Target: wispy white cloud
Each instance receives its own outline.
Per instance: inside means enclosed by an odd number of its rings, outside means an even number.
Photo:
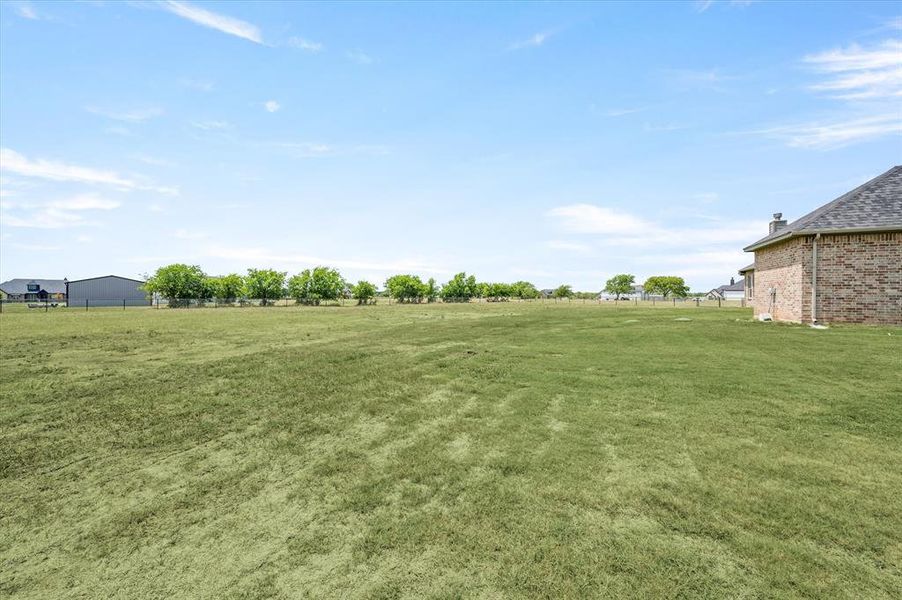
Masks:
[[[673,88],[680,91],[699,90],[707,90],[719,92],[726,91],[726,83],[738,79],[737,75],[730,75],[723,73],[719,68],[699,69],[676,68],[663,70],[663,76],[664,82]]]
[[[146,164],[155,166],[170,167],[175,166],[174,162],[167,159],[151,156],[142,154],[138,154],[133,156],[134,159]]]
[[[898,99],[902,97],[902,40],[890,39],[869,47],[864,47],[854,44],[804,56],[802,62],[824,76],[823,80],[808,86],[814,92],[826,92],[841,103],[829,117],[819,117],[793,123],[774,125],[746,132],[780,140],[790,147],[820,150],[836,149],[859,143],[876,140],[902,133],[902,113],[899,109]]]
[[[2,148],[0,152],[0,169],[23,176],[56,181],[67,181],[87,184],[106,185],[123,191],[140,190],[148,190],[170,194],[178,194],[176,189],[149,185],[120,175],[113,171],[90,168],[42,159],[30,159],[10,149]]]
[[[127,137],[132,135],[132,131],[126,127],[117,125],[115,126],[111,126],[104,129],[105,132],[111,134],[116,135],[123,136]]]
[[[188,229],[181,228],[172,233],[172,237],[176,239],[183,240],[192,241],[201,240],[207,238],[209,235],[203,232],[195,231],[188,230]]]
[[[830,75],[828,79],[811,86],[812,90],[831,92],[841,99],[852,100],[893,97],[902,97],[902,40],[886,40],[874,47],[864,48],[856,44],[806,56],[803,61],[817,70]]]
[[[274,100],[269,100],[264,102],[263,106],[267,112],[274,113],[281,109],[280,103]]]
[[[40,19],[40,17],[30,2],[23,1],[16,4],[15,9],[16,14],[23,18],[32,20],[36,20]]]
[[[559,240],[552,240],[545,243],[545,246],[551,249],[567,251],[579,253],[587,253],[591,251],[591,246],[583,243],[563,241]]]
[[[67,211],[100,210],[111,210],[120,207],[121,203],[115,200],[100,197],[94,194],[81,194],[66,199],[53,201],[47,206],[57,209]]]
[[[229,122],[220,120],[203,120],[201,121],[192,121],[191,124],[195,128],[208,131],[213,130],[223,130],[231,128],[231,124]]]
[[[647,111],[648,107],[636,107],[634,108],[621,108],[609,109],[601,113],[605,116],[614,118]]]
[[[640,231],[648,228],[651,224],[644,220],[628,213],[617,209],[589,204],[574,204],[554,208],[548,212],[549,216],[558,220],[566,231],[578,233],[593,233],[621,235]]]
[[[537,47],[541,46],[557,32],[555,31],[548,31],[544,32],[539,32],[523,40],[516,41],[508,45],[507,50],[512,51],[532,47]]]
[[[330,156],[335,154],[335,148],[329,144],[310,142],[276,142],[269,145],[288,151],[292,155],[299,158],[312,158]]]
[[[15,243],[11,243],[10,246],[29,252],[54,252],[62,250],[62,247],[58,246],[41,244]]]
[[[263,38],[258,27],[247,22],[198,7],[185,2],[174,0],[166,0],[159,3],[162,8],[178,16],[203,26],[259,44],[263,44]]]
[[[750,132],[781,140],[791,147],[825,150],[840,148],[853,144],[877,139],[902,133],[902,115],[898,111],[883,114],[833,121],[810,122],[766,128]]]
[[[203,92],[209,92],[215,89],[215,83],[212,81],[204,79],[183,78],[178,81],[183,86],[195,90]]]
[[[137,123],[145,121],[162,115],[164,111],[162,109],[154,107],[141,108],[122,111],[107,110],[93,106],[89,106],[84,109],[91,113],[111,119],[126,122]]]
[[[81,226],[85,224],[85,219],[80,215],[50,208],[45,208],[26,215],[8,214],[4,214],[3,223],[7,227],[50,229],[58,229]]]
[[[11,227],[55,229],[84,226],[93,223],[82,216],[85,211],[102,211],[112,210],[120,206],[119,202],[90,194],[81,194],[73,197],[40,203],[27,203],[16,205],[6,204],[2,205],[4,225]]]
[[[347,58],[359,64],[364,65],[368,65],[373,63],[374,61],[373,57],[359,50],[351,50],[346,53]]]
[[[324,47],[322,43],[314,42],[301,37],[294,36],[288,39],[287,44],[290,47],[316,54],[324,50]]]
[[[553,208],[547,214],[563,231],[578,234],[596,234],[595,242],[599,245],[638,247],[674,247],[689,246],[697,249],[703,246],[726,244],[736,247],[763,236],[767,229],[766,221],[731,222],[727,225],[720,223],[709,223],[688,227],[667,225],[641,217],[620,209],[590,204],[575,204]]]
[[[721,283],[729,283],[729,278],[733,277],[738,278],[737,269],[752,261],[750,255],[738,249],[731,249],[696,252],[690,251],[665,254],[650,254],[641,256],[636,259],[637,264],[643,265],[648,272],[676,272],[680,276],[687,278],[714,280],[720,279]],[[694,291],[707,291],[700,288]]]
[[[695,11],[701,13],[705,12],[715,4],[717,0],[694,0],[693,4]],[[732,7],[745,8],[757,2],[757,0],[729,0],[728,5]]]
[[[663,220],[646,218],[622,209],[592,204],[574,204],[553,208],[546,215],[555,229],[573,236],[555,243],[565,249],[571,245],[576,249],[583,247],[591,250],[576,250],[585,256],[602,257],[617,253],[627,262],[633,264],[640,283],[646,276],[666,273],[711,282],[725,282],[736,275],[736,270],[751,260],[740,250],[743,246],[767,234],[767,221],[713,218],[688,222],[684,219],[675,224],[671,219]],[[593,279],[605,280],[601,275],[572,272],[584,280]],[[568,271],[559,271],[554,274],[558,277],[566,275]]]
[[[376,144],[358,144],[336,145],[321,142],[293,141],[262,141],[256,143],[262,146],[279,149],[296,158],[318,158],[342,156],[369,156],[376,157],[389,155],[392,149],[388,146]]]
[[[643,127],[645,131],[650,133],[663,132],[668,132],[689,129],[691,125],[672,122],[667,123],[655,124],[649,123],[645,123]]]

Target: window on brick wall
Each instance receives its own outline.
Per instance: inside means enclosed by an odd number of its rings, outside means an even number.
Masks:
[[[746,298],[751,301],[754,297],[754,271],[745,273],[745,280]]]

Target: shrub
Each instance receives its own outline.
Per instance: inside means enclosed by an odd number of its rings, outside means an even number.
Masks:
[[[358,305],[371,303],[375,303],[376,290],[376,286],[367,281],[362,280],[352,287],[351,291],[352,293],[352,297],[358,300]]]

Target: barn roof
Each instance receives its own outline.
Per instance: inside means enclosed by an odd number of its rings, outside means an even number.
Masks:
[[[143,284],[145,281],[114,275],[106,275],[104,276],[100,276],[69,281],[70,284],[73,283],[95,280],[112,278],[125,280]]]
[[[833,233],[902,230],[902,166],[895,166],[886,172],[813,211],[769,235],[746,247],[744,251],[753,251],[776,242],[800,235],[810,235],[818,233]]]

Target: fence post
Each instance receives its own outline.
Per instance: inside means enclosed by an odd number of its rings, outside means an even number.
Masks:
[[[124,311],[126,308],[126,299],[123,299],[122,303],[123,309]]]
[[[89,300],[86,297],[85,302],[85,310],[88,311]]]

